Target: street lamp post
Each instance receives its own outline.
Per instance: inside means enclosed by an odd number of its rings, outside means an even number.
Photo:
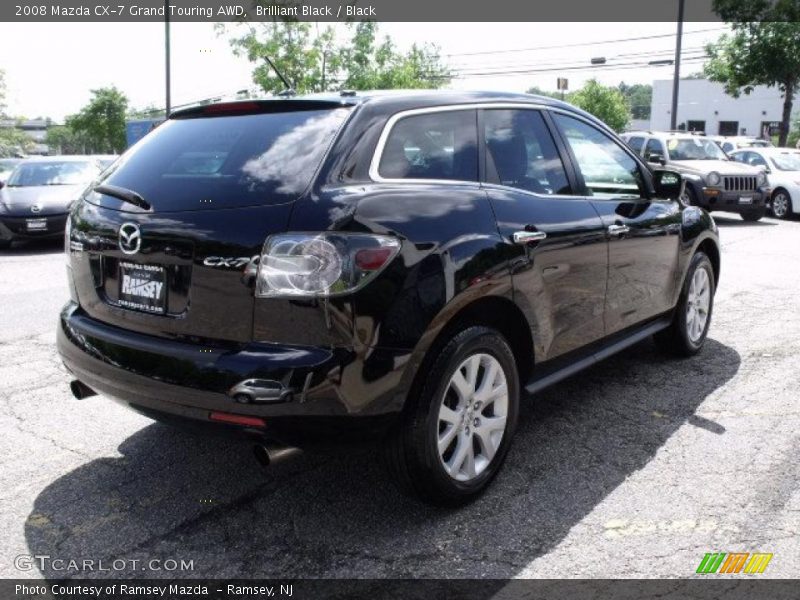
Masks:
[[[671,111],[671,130],[677,130],[677,115],[680,77],[680,70],[681,50],[684,14],[685,0],[678,0],[679,4],[678,9],[678,15],[675,60],[675,66],[673,80],[673,89]]]
[[[165,0],[164,6],[165,26],[165,117],[169,118],[171,111],[171,71],[170,48],[170,31],[169,8],[169,0]]]

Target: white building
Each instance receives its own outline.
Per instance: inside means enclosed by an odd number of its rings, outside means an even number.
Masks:
[[[775,129],[781,121],[783,102],[782,94],[777,87],[758,86],[749,95],[743,94],[738,98],[727,95],[722,84],[716,83],[703,79],[682,79],[680,83],[677,122],[679,128],[697,131],[704,131],[710,135],[745,135],[757,137],[767,137],[771,125]],[[654,130],[669,130],[671,123],[672,79],[654,81],[651,108],[650,128]],[[797,113],[797,102],[793,112]]]

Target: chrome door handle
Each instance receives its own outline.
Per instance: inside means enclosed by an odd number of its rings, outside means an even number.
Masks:
[[[607,230],[610,236],[620,236],[629,233],[630,229],[627,225],[622,225],[617,224],[608,226]]]
[[[540,241],[546,239],[547,235],[545,232],[537,231],[519,231],[512,234],[513,243],[523,245],[528,243]]]

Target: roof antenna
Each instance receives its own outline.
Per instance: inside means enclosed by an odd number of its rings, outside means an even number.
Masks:
[[[273,62],[269,57],[265,55],[264,58],[280,80],[282,82],[286,89],[276,94],[281,97],[287,97],[296,95],[296,90],[291,86],[289,82],[279,70]]]

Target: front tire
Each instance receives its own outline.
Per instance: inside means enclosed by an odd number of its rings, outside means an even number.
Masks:
[[[792,203],[791,198],[786,190],[780,189],[773,194],[771,205],[771,212],[774,217],[780,219],[787,219],[792,211]]]
[[[751,222],[756,222],[760,220],[765,215],[766,209],[755,209],[741,212],[741,217],[744,221]]]
[[[692,185],[685,183],[683,193],[679,197],[679,203],[682,208],[688,208],[689,206],[698,205],[697,195]]]
[[[495,330],[480,326],[471,326],[458,333],[442,348],[435,349],[436,358],[424,374],[419,398],[408,398],[409,407],[387,446],[386,456],[389,469],[402,491],[413,494],[432,504],[451,506],[461,505],[477,497],[488,485],[498,472],[506,456],[516,425],[519,404],[520,384],[515,357],[504,337]]]
[[[5,250],[10,248],[12,243],[11,240],[0,240],[0,250]]]
[[[700,351],[706,339],[711,320],[715,290],[715,280],[713,267],[707,255],[699,250],[692,258],[672,321],[668,328],[657,333],[654,337],[657,346],[663,351],[678,356],[689,357]]]

